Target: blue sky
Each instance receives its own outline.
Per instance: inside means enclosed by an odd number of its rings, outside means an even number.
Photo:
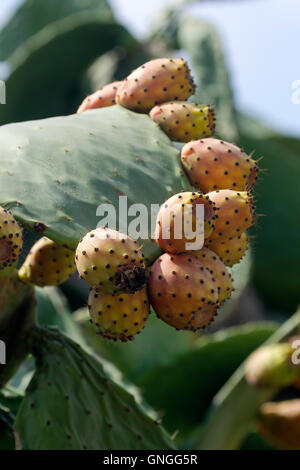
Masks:
[[[227,62],[230,68],[236,103],[238,108],[253,115],[278,130],[288,134],[300,136],[300,104],[292,104],[292,83],[296,80],[300,80],[300,0],[220,0],[215,2],[209,1],[199,1],[187,9],[188,13],[207,20],[216,26],[221,36]],[[173,3],[169,0],[153,0],[146,2],[139,0],[109,0],[118,19],[134,33],[140,37],[146,34],[157,12],[163,7]],[[0,15],[0,25],[10,13],[23,0],[1,0]]]

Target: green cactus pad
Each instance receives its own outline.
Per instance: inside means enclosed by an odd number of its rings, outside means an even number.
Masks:
[[[191,190],[189,184],[181,169],[178,152],[165,135],[148,116],[137,114],[118,106],[115,106],[74,115],[8,125],[0,127],[0,142],[3,153],[0,177],[0,204],[10,206],[15,217],[25,226],[62,244],[66,243],[72,248],[76,247],[79,239],[90,229],[94,229],[101,218],[96,216],[96,208],[102,203],[112,203],[118,210],[119,196],[125,194],[128,198],[128,206],[134,203],[143,203],[149,210],[152,203],[160,204],[171,195],[183,189]],[[155,258],[159,252],[156,244],[142,240],[146,257]]]
[[[0,33],[0,60],[5,60],[21,45],[32,36],[51,23],[62,20],[76,14],[81,14],[87,12],[91,12],[96,16],[106,16],[112,20],[112,13],[106,0],[63,0],[43,0],[43,3],[39,0],[30,0],[22,3],[16,12],[4,27]]]
[[[90,13],[74,15],[63,20],[50,24],[19,47],[10,59],[10,75],[6,81],[7,97],[7,105],[0,107],[0,124],[33,119],[37,119],[74,112],[84,97],[79,95],[80,77],[95,58],[113,48],[122,44],[125,48],[135,44],[135,40],[124,27],[115,23],[104,15],[99,18]]]
[[[129,393],[106,377],[101,363],[86,353],[75,343],[57,331],[44,329],[35,329],[32,334],[32,349],[36,360],[37,370],[27,390],[17,416],[15,425],[24,449],[40,450],[45,449],[88,449],[99,450],[132,449],[170,449],[175,448],[167,433],[151,418],[145,414]]]

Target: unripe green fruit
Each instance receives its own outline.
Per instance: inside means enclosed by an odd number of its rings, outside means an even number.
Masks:
[[[294,351],[289,343],[279,343],[260,347],[250,355],[245,365],[245,373],[248,383],[256,387],[270,387],[279,388],[291,385],[300,377],[300,366],[292,363],[291,358]]]

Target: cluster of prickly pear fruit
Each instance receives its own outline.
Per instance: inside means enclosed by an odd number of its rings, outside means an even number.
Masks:
[[[209,105],[199,105],[186,101],[194,93],[196,88],[187,63],[184,59],[161,58],[152,60],[140,66],[121,82],[113,82],[85,98],[76,112],[80,113],[90,109],[110,106],[117,104],[139,113],[148,113],[153,121],[157,123],[168,136],[173,140],[181,142],[188,142],[193,139],[198,139],[211,136],[215,129],[215,117],[213,108]]]
[[[231,276],[226,266],[231,266],[240,260],[246,249],[247,239],[245,232],[254,222],[254,211],[250,194],[245,191],[236,191],[228,189],[212,191],[206,194],[195,192],[191,193],[185,192],[177,194],[166,201],[161,207],[157,217],[157,223],[154,237],[159,246],[167,252],[156,261],[152,267],[149,283],[150,300],[158,316],[166,322],[178,329],[187,329],[194,330],[205,327],[214,319],[218,309],[231,295],[233,289]],[[202,205],[203,220],[201,225],[196,209]],[[172,263],[185,265],[180,269],[172,268]],[[207,295],[207,289],[217,297],[213,299]],[[206,271],[206,277],[200,274]],[[183,263],[187,259],[189,263]],[[197,239],[200,245],[196,244]]]
[[[117,104],[139,113],[149,113],[150,118],[174,141],[186,143],[181,151],[181,163],[192,186],[196,188],[196,192],[182,192],[171,197],[161,206],[157,218],[154,239],[165,253],[157,259],[151,268],[148,283],[148,289],[150,301],[159,318],[177,329],[195,330],[205,327],[214,319],[219,307],[230,297],[233,290],[232,279],[227,267],[232,266],[241,260],[247,248],[246,230],[254,224],[254,212],[251,191],[257,178],[258,170],[256,162],[242,150],[233,144],[211,137],[215,130],[215,114],[211,105],[199,105],[186,101],[196,90],[188,65],[184,59],[171,59],[163,58],[149,61],[135,70],[119,84],[115,82],[87,98],[80,108],[79,112],[95,107]],[[89,304],[91,318],[101,335],[113,339],[131,339],[143,324],[140,317],[147,318],[146,312],[141,312],[139,320],[133,315],[131,306],[135,297],[142,295],[146,281],[143,255],[133,240],[122,234],[118,240],[109,229],[98,229],[88,233],[79,243],[76,253],[76,263],[79,274],[92,288]],[[121,310],[117,308],[119,297],[125,300]],[[107,100],[98,100],[101,93],[107,96]]]
[[[92,289],[89,296],[88,304],[91,320],[100,335],[108,339],[125,341],[133,339],[141,330],[144,326],[149,313],[149,305],[147,293],[145,286],[146,281],[144,256],[136,242],[128,236],[115,230],[104,227],[88,232],[80,241],[77,247],[75,258],[77,269],[80,277],[88,283]]]

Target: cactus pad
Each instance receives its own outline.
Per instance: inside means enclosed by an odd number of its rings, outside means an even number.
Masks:
[[[169,449],[174,447],[170,438],[164,430],[142,411],[133,398],[127,391],[108,379],[100,362],[85,352],[76,344],[56,331],[44,329],[36,329],[32,334],[32,348],[37,364],[37,370],[27,389],[16,419],[16,428],[24,449],[41,450],[45,449],[49,450],[60,449],[68,450],[77,449],[103,450],[148,449]]]

